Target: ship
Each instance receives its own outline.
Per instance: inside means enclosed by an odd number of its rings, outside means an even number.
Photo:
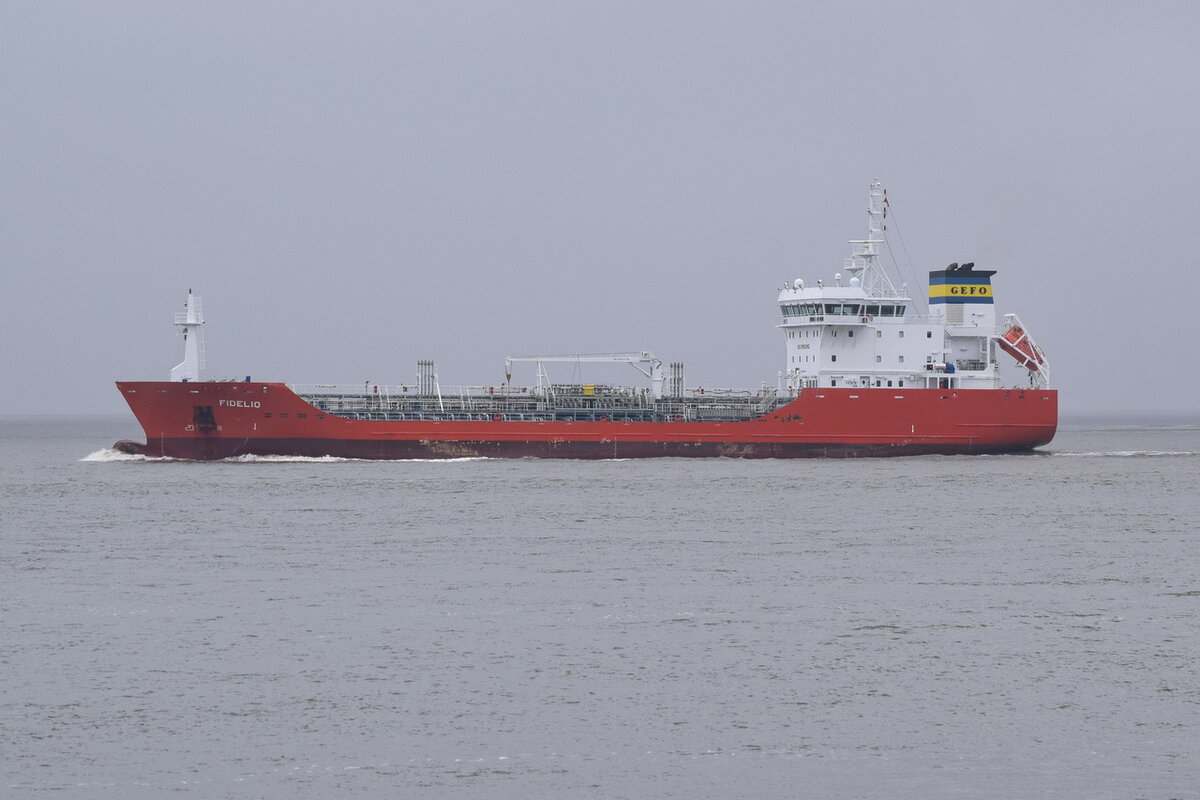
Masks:
[[[204,379],[203,316],[200,299],[190,291],[174,322],[184,341],[184,358],[165,381],[118,381],[116,385],[145,433],[145,443],[123,440],[113,446],[120,452],[157,458],[211,460],[264,456],[372,459],[542,458],[617,459],[662,457],[797,458],[1026,453],[1051,442],[1057,429],[1058,392],[1051,388],[1048,359],[1015,313],[996,316],[992,280],[997,271],[957,262],[928,273],[928,293],[919,305],[902,282],[898,287],[883,264],[890,200],[877,180],[870,185],[867,238],[850,240],[851,254],[831,280],[790,280],[778,289],[776,326],[782,334],[786,357],[774,385],[743,389],[688,387],[682,362],[664,363],[650,351],[507,357],[502,383],[472,386],[441,386],[434,360],[421,359],[412,383],[339,385]],[[626,364],[641,374],[638,385],[554,382],[548,373],[565,365]],[[1001,359],[1012,359],[1021,376],[1015,385],[1002,386]],[[512,379],[517,367],[535,373],[525,384]]]

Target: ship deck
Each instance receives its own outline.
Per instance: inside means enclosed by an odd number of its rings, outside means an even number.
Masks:
[[[431,392],[405,386],[384,387],[296,386],[289,387],[302,399],[322,412],[345,419],[388,421],[513,421],[536,422],[562,421],[581,422],[738,422],[757,418],[786,403],[775,390],[700,389],[688,390],[686,394],[656,399],[639,387],[588,385],[557,385],[542,389],[523,387],[466,387]]]

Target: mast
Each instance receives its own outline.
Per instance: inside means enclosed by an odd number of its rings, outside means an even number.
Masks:
[[[189,289],[187,298],[184,305],[185,311],[176,313],[174,324],[181,333],[184,341],[184,360],[170,371],[170,380],[174,382],[193,381],[200,381],[200,374],[204,367],[204,354],[202,328],[204,322],[200,299]]]
[[[880,261],[880,245],[885,244],[884,235],[888,203],[885,191],[877,178],[870,186],[869,205],[867,211],[869,219],[867,237],[862,240],[850,240],[851,256],[844,260],[844,269],[850,274],[852,281],[856,278],[868,297],[879,297],[896,298],[902,296],[896,290]]]

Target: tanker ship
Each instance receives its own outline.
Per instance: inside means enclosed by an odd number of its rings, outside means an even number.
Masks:
[[[877,180],[870,187],[867,238],[850,242],[851,254],[831,280],[790,280],[779,289],[777,323],[786,356],[774,388],[720,389],[687,386],[682,362],[664,363],[650,352],[511,356],[505,361],[505,380],[497,385],[442,387],[433,360],[420,360],[412,383],[301,386],[276,382],[204,380],[201,300],[189,290],[184,309],[174,320],[184,340],[184,358],[165,381],[116,383],[145,433],[146,442],[117,441],[117,451],[153,457],[211,460],[253,455],[375,459],[440,459],[474,457],[590,458],[699,457],[771,458],[896,456],[1022,452],[1050,443],[1057,428],[1057,391],[1050,388],[1047,358],[1014,313],[996,317],[991,279],[996,271],[958,262],[929,273],[927,302],[918,306],[902,284],[898,288],[881,262],[890,203]],[[642,374],[637,385],[553,382],[548,374],[556,365],[627,364]],[[1023,376],[1016,386],[1002,386],[1000,359],[1014,358]],[[531,366],[536,377],[524,386],[513,381],[514,364]]]

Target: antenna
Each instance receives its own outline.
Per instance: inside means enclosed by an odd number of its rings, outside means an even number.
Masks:
[[[880,251],[878,246],[885,243],[883,221],[886,217],[888,204],[885,191],[877,178],[870,187],[868,214],[869,218],[867,238],[862,240],[850,240],[851,256],[844,261],[844,268],[853,277],[859,277],[865,293],[870,297],[887,297],[894,298],[900,296],[879,261]]]

